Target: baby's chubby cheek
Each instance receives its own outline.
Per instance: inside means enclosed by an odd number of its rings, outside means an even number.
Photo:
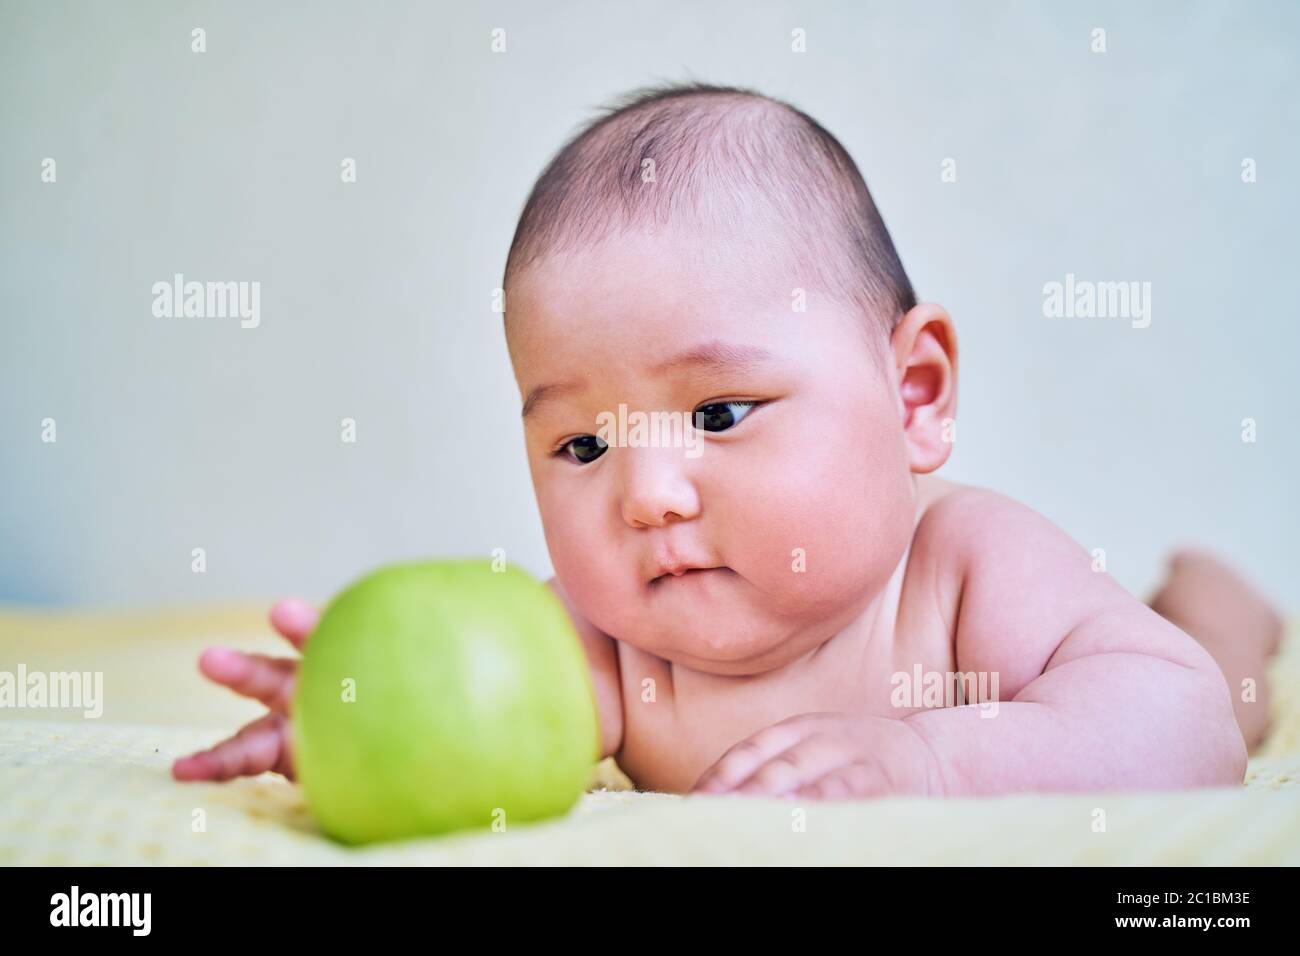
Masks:
[[[588,618],[599,627],[608,618],[605,609],[625,605],[643,583],[637,561],[636,532],[617,519],[614,504],[602,488],[581,494],[571,494],[562,489],[555,493],[539,494],[539,502],[546,541],[556,575],[566,591]]]
[[[734,474],[727,483],[728,494],[716,503],[725,556],[731,565],[757,587],[764,610],[773,617],[806,625],[863,605],[886,586],[909,542],[915,515],[912,484],[899,425],[889,415],[866,417],[822,429],[813,441],[793,443],[801,452],[769,456]]]

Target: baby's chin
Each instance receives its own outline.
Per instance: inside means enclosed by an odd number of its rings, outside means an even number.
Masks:
[[[723,623],[717,617],[703,629],[667,631],[660,629],[652,637],[653,645],[642,648],[677,665],[720,676],[755,676],[781,668],[813,649],[816,645],[806,647],[794,641],[790,635],[773,629],[763,633],[750,626],[735,627],[735,622]]]
[[[797,640],[789,622],[775,620],[754,603],[753,585],[731,568],[716,568],[660,578],[644,586],[643,601],[624,605],[636,609],[609,633],[637,648],[670,661],[708,673],[735,676],[761,673],[779,667],[812,649],[805,636]]]

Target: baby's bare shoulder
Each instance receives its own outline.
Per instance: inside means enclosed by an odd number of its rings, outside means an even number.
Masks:
[[[965,578],[972,572],[997,569],[1002,583],[988,582],[1003,588],[1011,586],[1020,574],[1045,585],[1048,571],[1077,583],[1106,579],[1105,575],[1093,575],[1093,557],[1061,529],[1033,509],[1002,494],[986,489],[947,482],[931,491],[915,535],[914,547],[942,554],[950,571]]]
[[[1106,573],[1102,562],[1047,518],[1022,503],[988,489],[950,484],[929,504],[917,528],[914,548],[934,555],[935,573],[944,590],[956,594],[955,650],[958,665],[961,670],[999,671],[1003,694],[1008,697],[1044,672],[1057,648],[1074,629],[1099,615],[1136,613],[1146,609]]]
[[[922,486],[921,496],[924,512],[918,527],[918,540],[923,538],[929,543],[940,543],[949,548],[956,547],[982,549],[998,542],[1014,543],[1017,539],[1050,530],[1069,541],[1064,532],[1031,508],[1005,495],[986,488],[931,479],[932,483]],[[1002,533],[994,537],[989,533],[1000,529]]]

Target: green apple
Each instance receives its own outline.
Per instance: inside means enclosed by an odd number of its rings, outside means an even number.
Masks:
[[[485,560],[412,563],[381,568],[348,587],[331,602],[305,647],[291,714],[295,769],[311,812],[326,833],[348,844],[395,839],[539,819],[568,811],[582,794],[599,751],[595,698],[585,655],[565,608],[549,588],[519,569],[496,570]]]

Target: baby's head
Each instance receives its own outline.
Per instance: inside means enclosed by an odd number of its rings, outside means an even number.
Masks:
[[[812,652],[884,593],[912,537],[915,475],[939,468],[951,450],[944,421],[955,413],[956,355],[953,328],[942,308],[918,304],[883,222],[851,157],[827,131],[792,107],[748,91],[692,86],[640,92],[574,136],[539,178],[520,219],[505,271],[506,336],[521,396],[530,469],[557,578],[579,610],[604,632],[660,657],[715,674],[755,674]],[[697,429],[667,429],[673,412]]]

